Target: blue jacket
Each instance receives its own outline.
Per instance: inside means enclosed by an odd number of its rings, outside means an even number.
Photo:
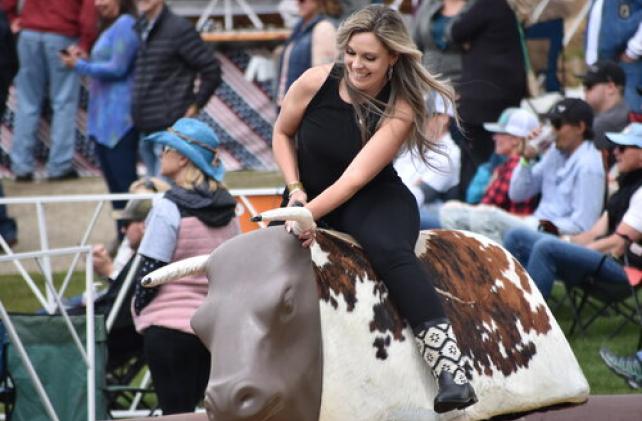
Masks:
[[[628,41],[635,33],[642,19],[642,0],[604,0],[602,9],[601,22],[598,38],[598,60],[612,60],[618,62],[624,71],[627,79],[624,94],[626,101],[633,112],[642,113],[642,97],[635,88],[642,85],[642,58],[632,63],[625,63],[619,62],[619,56],[625,51]]]
[[[635,33],[642,18],[642,0],[604,0],[603,4],[601,25],[598,40],[598,59],[617,59],[621,53],[625,51],[627,42]]]
[[[80,74],[89,76],[88,133],[99,143],[112,149],[133,126],[131,114],[131,102],[133,86],[134,63],[140,42],[134,30],[135,19],[129,15],[123,13],[112,25],[102,32],[92,49],[90,61],[78,60],[74,69]]]

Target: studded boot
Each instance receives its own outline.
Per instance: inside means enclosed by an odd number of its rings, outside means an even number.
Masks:
[[[434,400],[434,410],[438,413],[442,413],[457,409],[463,409],[477,402],[476,394],[466,374],[463,361],[463,357],[460,351],[450,323],[446,317],[424,323],[414,329],[415,339],[423,357],[430,367],[438,383],[439,390]]]

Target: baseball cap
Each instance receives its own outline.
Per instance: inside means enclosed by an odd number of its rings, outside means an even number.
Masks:
[[[593,111],[589,104],[583,100],[578,98],[564,98],[553,106],[546,116],[553,123],[560,122],[576,124],[582,122],[586,124],[587,128],[591,128],[593,124]]]
[[[587,87],[591,87],[596,84],[613,82],[617,86],[624,86],[626,82],[626,76],[624,72],[617,63],[609,60],[599,61],[588,67],[587,71],[584,75],[580,75],[579,78],[583,80],[583,84]]]
[[[606,133],[606,137],[612,142],[619,145],[628,146],[634,146],[642,149],[642,123],[631,123],[624,128],[622,132],[617,133],[609,132]]]
[[[527,137],[533,130],[539,126],[539,122],[536,116],[532,113],[524,109],[511,107],[504,110],[496,123],[484,123],[484,127],[488,132],[505,133],[518,137]]]
[[[124,209],[111,212],[114,220],[128,221],[141,222],[145,220],[152,206],[152,201],[148,199],[133,199],[128,201]]]

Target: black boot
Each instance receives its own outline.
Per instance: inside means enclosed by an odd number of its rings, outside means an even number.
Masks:
[[[446,318],[428,321],[414,329],[415,338],[422,356],[431,368],[440,388],[434,400],[434,410],[438,413],[442,413],[457,409],[463,409],[477,402],[476,394],[466,375],[463,365],[463,359],[450,323]]]

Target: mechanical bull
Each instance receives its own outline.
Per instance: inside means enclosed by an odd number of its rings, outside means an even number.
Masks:
[[[589,386],[569,346],[543,298],[522,266],[498,244],[472,233],[442,230],[421,232],[416,247],[417,256],[435,275],[434,282],[463,352],[473,368],[473,384],[480,402],[464,410],[438,415],[431,408],[437,385],[413,342],[412,331],[396,310],[383,283],[376,276],[359,246],[346,235],[318,229],[316,242],[310,250],[302,248],[298,240],[280,226],[252,232],[229,240],[211,254],[166,266],[142,281],[145,286],[158,285],[189,273],[206,273],[209,280],[209,296],[192,319],[192,328],[212,353],[212,365],[204,403],[211,421],[244,420],[314,421],[379,420],[414,421],[457,419],[462,420],[486,419],[495,415],[522,412],[560,403],[577,403],[587,400]],[[302,224],[309,223],[307,211],[300,207],[265,212],[265,219],[295,218]]]

